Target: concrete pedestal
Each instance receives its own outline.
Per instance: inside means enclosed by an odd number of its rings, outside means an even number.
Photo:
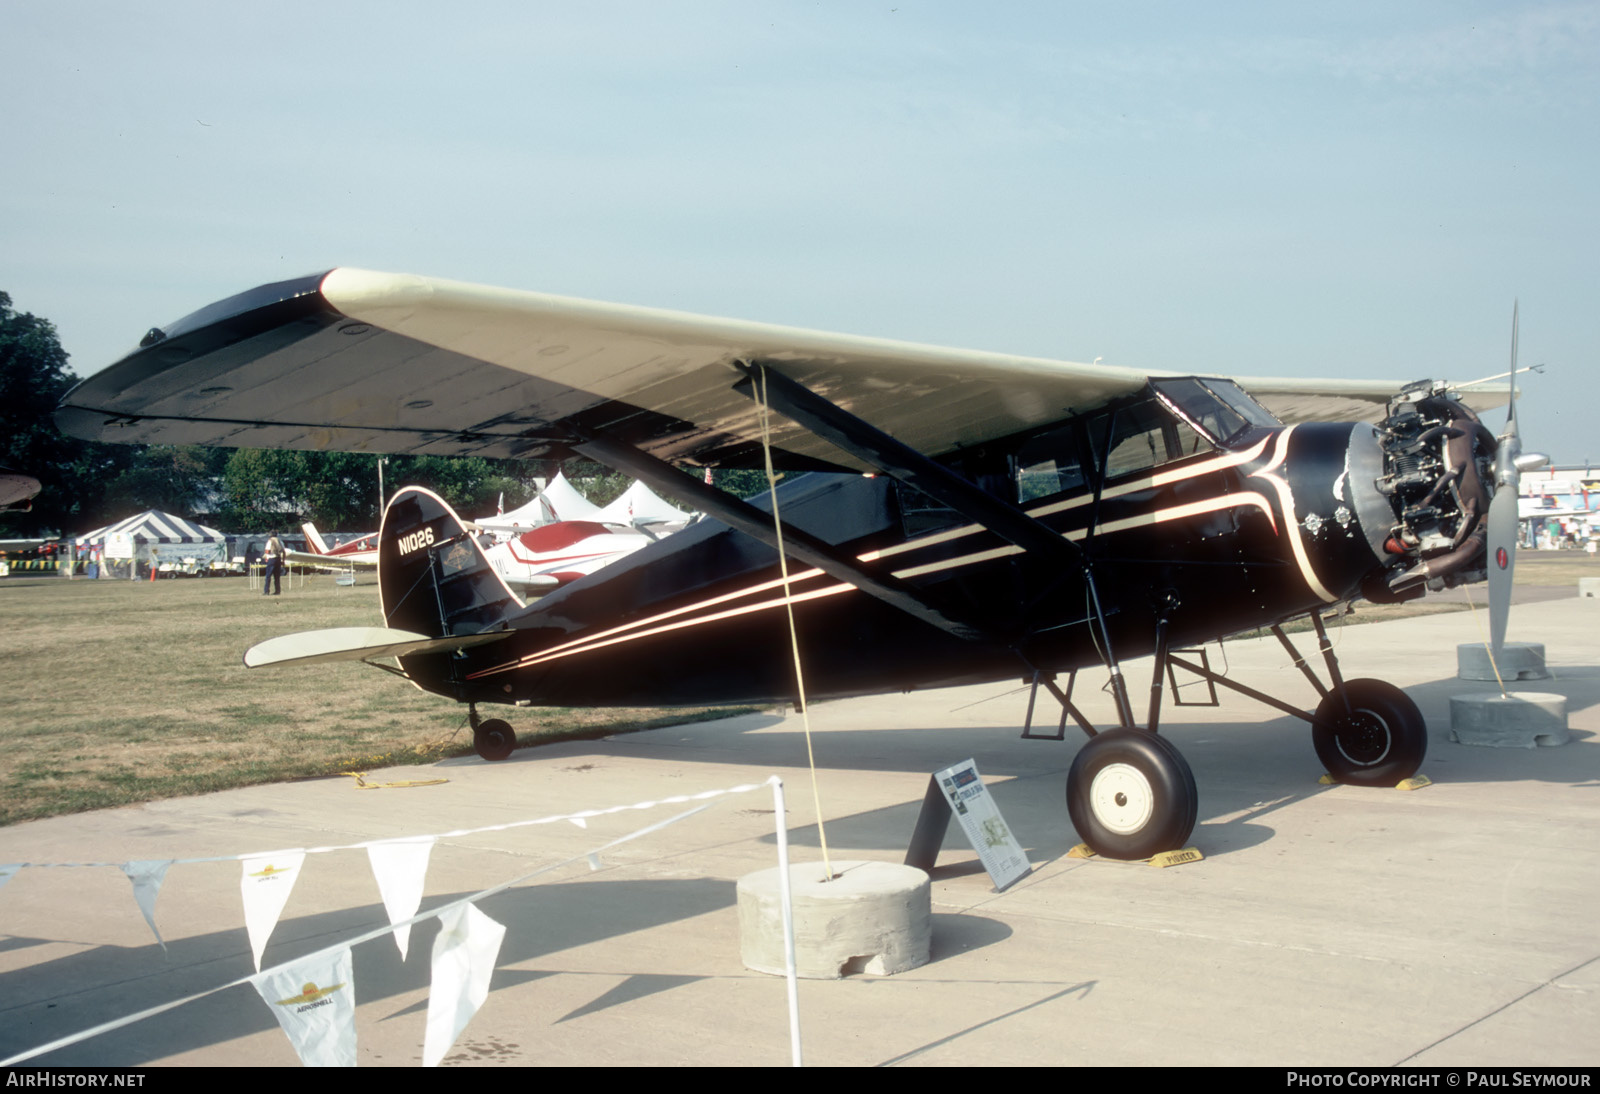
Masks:
[[[1546,666],[1545,649],[1543,643],[1517,642],[1505,642],[1498,663],[1499,679],[1505,681],[1547,679],[1551,676]],[[1487,646],[1482,643],[1466,643],[1457,646],[1458,677],[1465,680],[1493,681],[1497,679]]]
[[[1505,696],[1496,693],[1456,696],[1450,699],[1451,717],[1450,739],[1458,743],[1496,747],[1519,747],[1554,746],[1567,743],[1570,739],[1567,724],[1566,698],[1560,695],[1528,692],[1512,692]]]
[[[794,909],[797,975],[811,979],[838,979],[854,973],[889,975],[917,967],[928,962],[931,942],[931,902],[928,876],[921,870],[898,864],[868,861],[835,861],[833,880],[823,881],[822,863],[792,865],[789,874]],[[783,975],[786,969],[779,868],[748,874],[737,885],[743,963],[752,970]]]

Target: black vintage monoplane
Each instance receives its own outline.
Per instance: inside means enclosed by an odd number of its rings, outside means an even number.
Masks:
[[[1256,380],[1156,373],[891,342],[339,268],[234,296],[146,336],[136,352],[71,391],[56,414],[63,430],[92,440],[531,458],[592,457],[711,517],[528,605],[507,589],[450,506],[423,488],[399,490],[383,514],[379,565],[384,627],[286,636],[250,650],[246,663],[391,657],[416,686],[467,703],[481,755],[502,759],[515,743],[509,724],[477,713],[483,705],[663,705],[795,700],[799,694],[781,609],[794,606],[809,698],[820,699],[1017,678],[1051,694],[1063,712],[1053,732],[1023,733],[1061,740],[1070,717],[1089,735],[1068,775],[1067,806],[1080,836],[1098,853],[1130,859],[1183,845],[1198,816],[1191,769],[1158,728],[1163,682],[1182,670],[1307,720],[1321,762],[1343,782],[1391,786],[1415,773],[1427,748],[1423,716],[1403,691],[1378,680],[1343,680],[1323,628],[1322,613],[1360,597],[1387,603],[1489,575],[1498,643],[1509,599],[1519,452],[1514,413],[1498,439],[1473,410],[1504,399],[1433,382]],[[1311,713],[1215,673],[1196,645],[1262,626],[1274,632],[1322,697]],[[1093,664],[1107,667],[1120,725],[1097,733],[1057,678]],[[701,468],[762,466],[767,454],[786,479],[772,497],[740,501],[702,482]],[[1332,682],[1322,683],[1281,627],[1309,615]],[[1147,715],[1140,719],[1120,664],[1154,653]],[[786,584],[777,567],[780,531],[784,555],[799,567]]]

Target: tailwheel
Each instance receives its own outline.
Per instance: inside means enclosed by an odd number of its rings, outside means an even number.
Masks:
[[[1117,859],[1146,859],[1165,851],[1182,848],[1197,821],[1198,797],[1192,770],[1174,745],[1154,733],[1125,728],[1098,733],[1080,748],[1068,776],[1066,794],[1069,815],[1080,837],[1096,854]]]
[[[488,719],[474,724],[473,742],[475,750],[479,756],[487,761],[499,761],[509,758],[516,745],[516,735],[510,724],[500,719]]]
[[[1350,680],[1328,694],[1317,707],[1312,739],[1318,757],[1330,775],[1342,783],[1364,786],[1393,786],[1416,773],[1427,752],[1426,724],[1418,707],[1402,690],[1386,682],[1373,679]]]

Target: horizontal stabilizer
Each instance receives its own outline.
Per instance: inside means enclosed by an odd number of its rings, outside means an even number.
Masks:
[[[447,652],[500,640],[509,636],[513,631],[503,630],[437,638],[410,631],[376,627],[346,627],[300,632],[269,639],[248,649],[244,655],[244,665],[253,668],[277,664],[364,660],[380,657]]]

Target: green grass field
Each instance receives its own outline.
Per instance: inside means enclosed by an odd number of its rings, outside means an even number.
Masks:
[[[337,588],[330,576],[296,576],[279,597],[263,597],[242,578],[195,578],[140,582],[14,576],[0,581],[0,823],[242,786],[430,760],[472,751],[465,707],[420,691],[399,678],[364,665],[348,663],[248,670],[240,659],[247,646],[279,634],[326,627],[379,625],[376,584]],[[528,708],[510,714],[522,744],[600,736],[713,717],[735,711]]]

